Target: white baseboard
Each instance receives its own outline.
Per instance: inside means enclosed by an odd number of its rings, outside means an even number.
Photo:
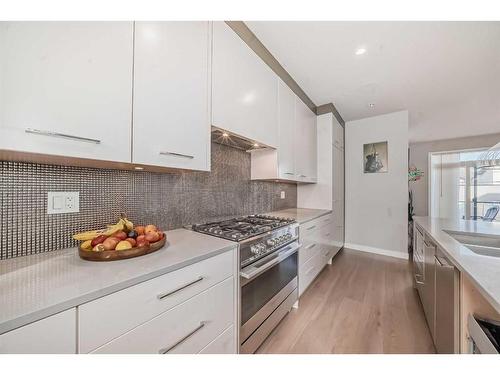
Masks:
[[[368,246],[350,243],[345,243],[343,247],[354,250],[359,251],[377,254],[387,256],[403,259],[407,260],[409,256],[408,253],[399,252],[395,251],[377,248]]]

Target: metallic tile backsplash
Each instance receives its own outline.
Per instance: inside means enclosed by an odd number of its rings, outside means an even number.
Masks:
[[[72,233],[99,228],[117,221],[124,212],[134,223],[154,223],[167,230],[223,217],[264,212],[295,207],[297,202],[297,190],[294,184],[250,181],[250,155],[243,151],[218,144],[212,142],[212,172],[186,172],[170,174],[70,167],[0,161],[0,259],[10,258],[71,247],[77,244],[71,237]],[[47,215],[47,191],[80,191],[80,213]],[[280,199],[280,191],[285,191],[286,199]]]

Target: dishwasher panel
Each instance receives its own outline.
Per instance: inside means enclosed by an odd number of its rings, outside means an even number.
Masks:
[[[435,299],[435,331],[434,340],[437,352],[441,354],[451,354],[459,352],[459,272],[447,258],[442,253],[437,247],[435,258],[435,288],[436,292]]]

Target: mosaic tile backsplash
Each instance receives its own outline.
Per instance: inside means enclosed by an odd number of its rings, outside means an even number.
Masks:
[[[271,182],[250,181],[250,155],[243,151],[218,144],[212,143],[212,172],[186,172],[171,174],[69,167],[11,162],[0,162],[0,259],[4,259],[67,248],[78,245],[71,237],[73,233],[100,228],[117,221],[124,212],[134,223],[154,223],[167,230],[229,216],[258,213],[296,207],[297,199],[296,185]],[[80,213],[47,215],[47,191],[80,191]],[[280,199],[280,191],[285,191],[286,199]]]

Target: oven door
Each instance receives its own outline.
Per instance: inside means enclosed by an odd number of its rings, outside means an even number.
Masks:
[[[240,273],[241,297],[241,321],[240,340],[242,344],[273,312],[297,287],[298,251],[300,245],[296,241],[242,269]]]

